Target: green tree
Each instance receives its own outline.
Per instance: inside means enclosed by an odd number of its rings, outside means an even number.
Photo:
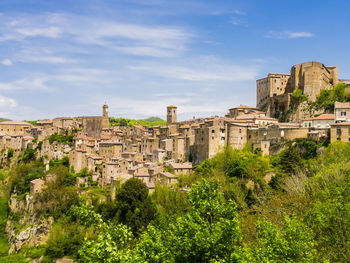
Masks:
[[[258,239],[252,250],[253,257],[255,262],[313,262],[315,255],[314,245],[315,243],[308,227],[298,219],[286,216],[283,223],[282,229],[280,229],[274,224],[264,221],[259,221],[257,227],[258,235]]]
[[[190,205],[187,196],[187,194],[174,188],[157,184],[154,193],[152,194],[152,198],[157,205],[158,211],[165,214],[170,215],[181,215],[188,211],[190,209]]]
[[[189,198],[192,208],[188,213],[175,219],[159,228],[151,224],[146,231],[141,237],[136,249],[140,261],[149,262],[235,262],[242,239],[236,209],[236,205],[231,201],[225,201],[223,194],[219,192],[217,183],[205,181],[201,184],[197,184],[193,186],[189,194]]]
[[[133,233],[137,235],[143,227],[145,227],[154,219],[156,211],[155,207],[151,199],[148,194],[148,189],[146,185],[140,180],[135,178],[131,178],[124,183],[116,195],[116,199],[117,215],[119,222],[128,226],[132,229]]]
[[[95,239],[85,239],[82,246],[78,251],[79,262],[96,263],[106,263],[129,262],[134,262],[133,254],[130,248],[133,235],[129,228],[127,226],[120,224],[114,224],[111,222],[105,222],[102,218],[102,216],[94,211],[93,207],[83,206],[75,206],[71,208],[70,213],[82,224],[87,227],[93,227],[97,235]]]
[[[7,150],[7,159],[10,160],[14,155],[14,149],[10,148]]]

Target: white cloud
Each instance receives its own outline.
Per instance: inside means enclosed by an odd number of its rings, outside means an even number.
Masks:
[[[305,38],[310,38],[316,36],[312,33],[308,32],[298,32],[284,31],[278,32],[274,31],[270,31],[265,37],[267,38],[280,39],[288,39]]]
[[[50,50],[46,48],[38,48],[32,47],[30,48],[24,48],[19,52],[14,55],[13,59],[15,62],[36,63],[40,63],[42,62],[50,64],[63,64],[74,63],[78,62],[74,59],[71,59],[63,56],[57,55],[51,50]]]
[[[60,28],[52,26],[48,27],[33,27],[17,28],[16,31],[17,32],[24,37],[36,37],[38,36],[50,38],[56,38],[60,37],[62,32]]]
[[[314,37],[314,34],[313,34],[309,32],[289,32],[288,34],[288,38],[305,38]]]
[[[128,66],[128,69],[146,72],[162,77],[190,81],[238,81],[251,80],[256,78],[258,74],[258,70],[255,66],[251,67],[247,67],[226,63],[213,58],[199,58],[192,61],[186,61],[189,66],[185,66],[180,64],[175,64],[171,65],[170,63],[165,64],[157,63],[152,63]]]
[[[3,111],[1,110],[6,110],[10,108],[13,108],[17,106],[17,102],[14,100],[8,97],[2,96],[0,94],[0,110]]]
[[[230,23],[236,26],[243,26],[247,27],[248,25],[248,24],[240,19],[239,19],[236,17],[231,17],[229,21],[229,23]]]
[[[17,41],[22,41],[28,38],[34,37],[59,38],[67,42],[73,42],[86,47],[90,45],[107,47],[122,53],[140,56],[165,57],[173,56],[184,50],[186,43],[194,36],[186,30],[180,27],[149,25],[125,23],[109,20],[100,19],[84,16],[56,14],[31,16],[27,15],[20,19],[20,24],[17,18],[11,18],[7,17],[4,22],[0,20],[0,42],[8,41],[12,40]],[[23,24],[27,25],[24,28]]]
[[[9,59],[5,59],[1,61],[1,65],[2,64],[6,66],[10,66],[13,65],[13,62]]]
[[[45,78],[35,78],[33,79],[22,79],[11,82],[0,82],[0,90],[10,91],[27,90],[51,91],[53,89],[51,89],[46,85],[47,79]]]

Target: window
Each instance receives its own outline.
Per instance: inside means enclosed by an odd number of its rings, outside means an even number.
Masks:
[[[346,111],[344,109],[341,113],[341,116],[346,116]]]
[[[213,133],[215,133],[215,130],[210,131]]]
[[[243,130],[239,129],[239,133],[241,133],[241,131]]]
[[[339,137],[341,134],[341,127],[338,126],[336,129],[336,133]]]

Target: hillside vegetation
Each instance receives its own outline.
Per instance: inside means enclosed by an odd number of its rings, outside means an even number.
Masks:
[[[45,262],[50,262],[54,259],[68,256],[80,262],[277,262],[350,262],[350,143],[336,142],[326,147],[306,140],[297,140],[289,143],[278,156],[263,156],[259,150],[253,151],[248,145],[242,150],[237,150],[227,147],[214,157],[197,166],[192,174],[180,176],[179,184],[172,187],[157,185],[154,193],[150,195],[146,186],[137,179],[131,179],[117,189],[115,199],[111,199],[109,189],[100,189],[95,186],[79,189],[74,185],[75,177],[90,175],[85,171],[77,175],[66,160],[52,162],[49,173],[56,175],[56,181],[49,183],[46,189],[35,195],[34,206],[37,216],[54,218],[54,223],[46,244],[35,248],[27,247],[11,257],[30,258],[44,256]],[[15,187],[22,196],[29,190],[28,183],[34,178],[41,178],[46,174],[42,160],[38,159],[29,163],[20,163],[1,177],[6,179],[6,191],[12,191]],[[11,220],[17,220],[21,216],[11,213]],[[17,225],[21,230],[25,226]]]
[[[109,119],[111,127],[116,126],[125,126],[130,127],[133,125],[139,125],[151,127],[152,126],[162,125],[166,125],[166,121],[158,117],[152,117],[145,119],[136,120],[134,119],[118,118],[110,117]]]

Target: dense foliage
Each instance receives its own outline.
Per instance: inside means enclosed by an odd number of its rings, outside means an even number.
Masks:
[[[336,101],[341,102],[343,102],[350,101],[350,94],[346,89],[346,85],[343,83],[339,83],[331,89],[327,90],[328,89],[322,90],[321,90],[320,94],[317,99],[314,103],[311,103],[311,106],[316,108],[318,110],[325,110],[326,112],[333,113],[334,111],[334,105]]]
[[[118,221],[124,224],[130,226],[134,234],[138,234],[140,230],[144,227],[148,225],[150,221],[152,221],[156,212],[155,208],[148,194],[148,189],[146,185],[140,180],[135,178],[131,178],[124,183],[121,188],[116,195],[116,205]]]
[[[73,135],[64,135],[56,133],[53,134],[48,137],[50,144],[53,144],[51,143],[56,142],[64,144],[72,145],[73,143]]]

